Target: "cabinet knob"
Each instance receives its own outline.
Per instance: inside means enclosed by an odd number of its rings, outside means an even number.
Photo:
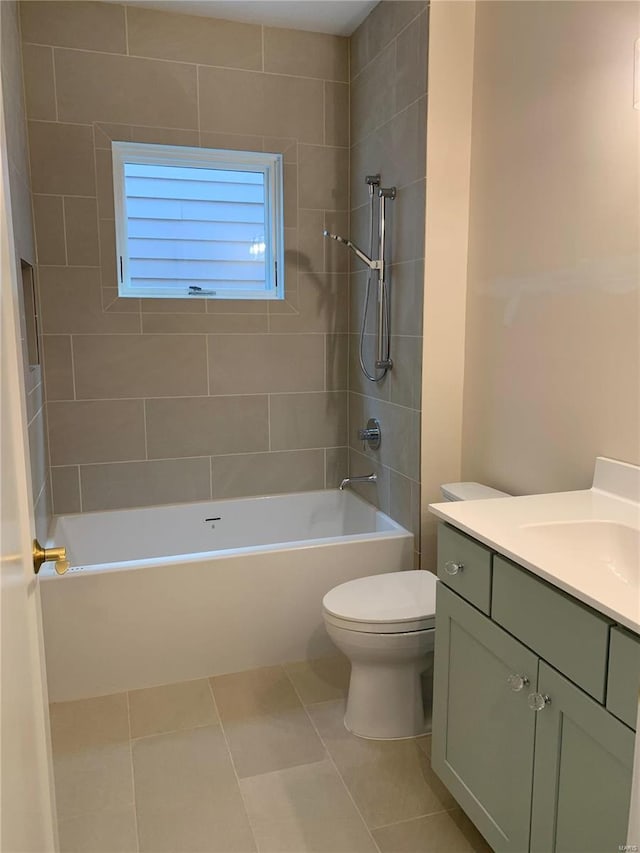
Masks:
[[[548,695],[535,692],[528,695],[528,704],[531,709],[537,712],[543,710],[547,705],[551,703],[551,699]]]
[[[450,560],[444,563],[444,571],[448,574],[452,576],[456,575],[463,571],[464,567],[463,563],[458,563],[452,560]]]
[[[512,674],[507,677],[507,682],[513,692],[518,692],[522,691],[525,686],[529,684],[529,680],[526,675],[516,674]]]

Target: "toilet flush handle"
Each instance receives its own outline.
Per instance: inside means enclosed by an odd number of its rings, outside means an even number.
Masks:
[[[461,563],[456,562],[452,560],[450,560],[444,563],[444,571],[448,574],[452,576],[456,575],[463,571],[464,565]]]

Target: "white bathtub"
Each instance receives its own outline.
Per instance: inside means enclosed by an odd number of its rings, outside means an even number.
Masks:
[[[41,571],[41,592],[50,701],[64,701],[320,656],[333,649],[321,619],[321,599],[331,587],[353,578],[413,567],[413,535],[351,492],[326,491],[63,516],[55,520],[50,543],[66,546],[72,568],[59,578],[49,563]]]

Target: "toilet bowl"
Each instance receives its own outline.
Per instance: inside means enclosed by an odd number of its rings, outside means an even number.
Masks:
[[[327,632],[337,647],[350,659],[352,667],[345,719],[346,728],[360,737],[378,739],[410,738],[428,731],[423,698],[423,674],[431,669],[434,644],[436,577],[428,571],[403,571],[356,579],[335,587],[323,598],[323,616]]]
[[[356,579],[340,585],[329,591],[323,599],[323,618],[327,632],[335,644],[351,661],[352,668],[344,723],[347,729],[361,737],[375,739],[396,739],[413,737],[430,731],[430,692],[435,632],[436,576],[429,572],[421,570],[396,572]],[[441,487],[445,500],[479,500],[506,497],[505,493],[477,483],[449,483]]]

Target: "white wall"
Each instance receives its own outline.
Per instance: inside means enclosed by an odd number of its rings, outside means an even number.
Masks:
[[[518,494],[581,488],[589,485],[596,454],[640,463],[640,293],[639,289],[640,189],[639,111],[632,108],[634,40],[640,35],[640,3],[615,2],[482,2],[477,5],[475,41],[462,475]],[[442,362],[446,370],[447,352],[442,350]]]
[[[426,257],[424,303],[424,336],[422,382],[423,409],[421,439],[423,568],[434,568],[436,519],[428,513],[428,503],[440,500],[440,483],[459,480],[461,475],[461,456],[465,323],[470,174],[475,2],[449,2],[445,0],[432,0],[430,12],[429,88],[427,147]]]

